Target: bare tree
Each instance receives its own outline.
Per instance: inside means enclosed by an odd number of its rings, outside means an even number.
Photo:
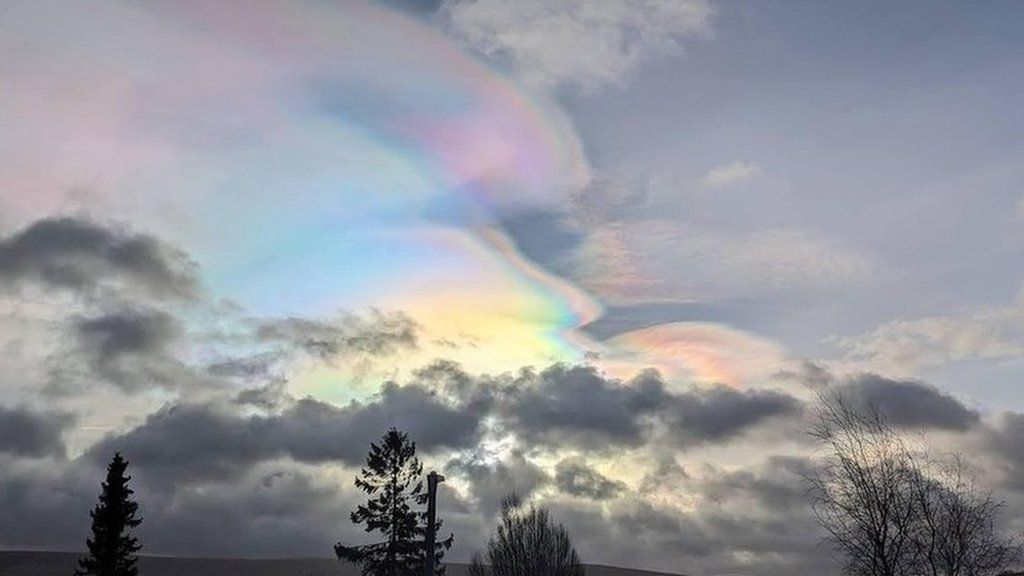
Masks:
[[[925,576],[982,576],[1001,573],[1012,565],[1019,555],[1020,549],[1017,542],[1000,534],[995,523],[1004,504],[994,499],[991,493],[978,487],[973,472],[962,457],[956,455],[945,462],[934,463],[930,477],[920,473],[912,486],[918,522],[912,538],[918,564],[918,572]]]
[[[810,434],[826,446],[828,455],[816,474],[810,477],[814,499],[814,512],[833,544],[845,556],[847,572],[857,576],[910,576],[913,572],[912,537],[915,505],[911,496],[911,456],[901,437],[893,431],[879,411],[858,411],[838,396],[828,397],[822,395],[817,421]]]
[[[489,541],[484,557],[475,556],[470,567],[470,576],[583,576],[584,571],[566,530],[561,524],[551,524],[547,510],[531,505],[525,508],[516,496],[512,494],[503,501],[501,519],[496,531]]]
[[[892,427],[877,408],[856,408],[837,395],[821,394],[817,421],[809,433],[826,448],[826,458],[810,478],[815,514],[832,543],[844,558],[846,572],[855,576],[986,576],[998,574],[1017,560],[1019,549],[1014,540],[1001,536],[995,523],[1002,504],[976,486],[974,477],[962,458],[955,457],[946,461],[932,460],[921,446],[917,446]]]

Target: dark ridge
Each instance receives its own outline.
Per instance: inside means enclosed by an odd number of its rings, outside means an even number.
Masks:
[[[139,560],[139,576],[361,576],[357,566],[332,559],[223,559],[141,556]],[[67,576],[73,573],[77,560],[83,554],[66,552],[12,551],[0,551],[0,576]],[[588,564],[586,571],[587,576],[683,576],[681,575]],[[468,576],[468,567],[463,564],[448,564],[447,576]]]

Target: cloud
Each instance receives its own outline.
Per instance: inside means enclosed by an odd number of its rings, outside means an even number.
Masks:
[[[417,325],[413,319],[401,312],[383,312],[373,308],[365,318],[350,313],[332,321],[293,317],[261,321],[256,332],[257,339],[264,342],[280,343],[290,350],[299,351],[325,361],[330,361],[346,354],[360,353],[372,355],[389,355],[400,349],[414,349],[417,345]]]
[[[333,545],[340,538],[350,539],[361,538],[360,528],[339,520],[346,518],[354,503],[353,491],[327,482],[313,470],[292,466],[269,466],[252,472],[229,483],[208,483],[186,486],[162,498],[145,498],[140,503],[145,519],[142,526],[145,543],[158,542],[165,554],[185,556],[228,557],[323,557],[329,554]]]
[[[622,482],[608,478],[596,470],[588,466],[584,461],[576,459],[564,459],[555,466],[555,483],[559,490],[565,494],[597,500],[606,500],[616,497],[626,489],[626,485]]]
[[[667,420],[674,440],[682,446],[728,439],[770,418],[789,415],[798,415],[802,409],[801,402],[786,394],[774,391],[740,391],[726,386],[719,385],[708,388],[695,388],[685,393],[677,395],[669,405]]]
[[[772,391],[741,391],[722,386],[701,387],[691,386],[678,393],[670,392],[658,372],[646,371],[627,381],[605,377],[589,366],[554,365],[538,373],[526,371],[512,383],[497,387],[494,410],[503,429],[516,434],[526,446],[545,446],[551,449],[571,447],[597,451],[624,446],[640,446],[650,441],[654,425],[661,423],[669,432],[668,442],[675,448],[688,448],[698,444],[725,441],[770,418],[799,412],[801,402],[783,393]]]
[[[965,432],[981,422],[981,414],[976,410],[965,405],[962,401],[930,384],[919,380],[893,379],[873,373],[863,372],[845,376],[838,376],[824,366],[804,359],[795,369],[781,371],[775,374],[775,378],[797,382],[819,393],[838,394],[852,407],[858,410],[879,410],[892,425],[903,428],[922,428]]]
[[[1021,328],[1021,321],[1024,317],[1024,296],[1020,296],[1007,306],[992,307],[960,315],[938,316],[888,322],[860,335],[839,340],[840,345],[845,351],[843,361],[851,366],[883,372],[911,376],[925,369],[965,360],[1014,358],[1024,352],[1024,332]]]
[[[568,85],[589,89],[622,83],[641,63],[657,56],[677,56],[683,52],[683,40],[707,35],[710,31],[711,7],[705,0],[605,0],[598,2],[583,0],[521,0],[514,2],[495,0],[447,0],[441,7],[441,17],[450,32],[474,50],[493,58],[506,60],[526,82],[536,86],[547,87]]]
[[[996,469],[1001,476],[1000,480],[1005,485],[1016,490],[1024,490],[1024,414],[1009,412],[1005,412],[996,417],[993,423],[986,428],[982,437],[982,447],[985,453],[996,457]]]
[[[67,414],[52,412],[37,412],[24,407],[12,408],[0,406],[0,453],[27,457],[64,456],[65,450],[62,435],[74,423],[75,418]]]
[[[34,282],[45,286],[89,294],[117,282],[129,283],[142,289],[151,296],[162,297],[189,298],[196,295],[195,265],[181,252],[147,235],[135,234],[119,228],[103,226],[83,218],[61,217],[39,220],[10,236],[0,239],[0,284],[12,288],[27,282]]]
[[[498,409],[508,428],[518,434],[528,445],[575,446],[593,448],[643,444],[646,427],[645,417],[653,414],[669,400],[663,382],[656,375],[646,374],[628,383],[604,378],[593,367],[554,365],[537,374],[529,372],[522,375],[513,386],[504,390]]]
[[[173,347],[179,340],[183,331],[178,319],[167,312],[145,308],[123,307],[94,316],[73,318],[67,322],[66,329],[71,333],[73,344],[52,354],[50,358],[50,383],[44,391],[58,395],[87,390],[99,382],[111,384],[125,392],[134,393],[153,388],[179,389],[197,386],[212,387],[215,381],[194,370],[179,358]]]
[[[478,507],[484,514],[491,516],[500,510],[502,500],[507,496],[514,493],[524,499],[528,498],[538,489],[550,483],[550,477],[542,468],[527,458],[521,452],[515,451],[504,459],[493,462],[486,462],[475,455],[451,460],[445,468],[452,474],[456,474],[468,481],[470,494],[476,502]]]
[[[211,404],[171,404],[148,416],[141,425],[123,434],[109,437],[89,450],[93,457],[102,460],[115,451],[123,452],[149,478],[170,481],[238,476],[260,462],[286,456],[305,463],[342,462],[354,465],[361,463],[371,442],[377,441],[389,427],[398,427],[408,432],[422,451],[430,453],[440,449],[456,449],[476,446],[482,414],[445,403],[430,391],[417,385],[401,386],[386,383],[379,394],[365,402],[355,402],[340,408],[309,398],[299,400],[278,413],[263,415],[244,415],[237,407]]]
[[[630,373],[640,366],[656,368],[674,381],[693,382],[701,385],[724,384],[740,388],[750,387],[761,384],[766,376],[788,365],[789,361],[784,351],[776,344],[757,335],[718,324],[702,322],[677,322],[661,324],[616,335],[605,342],[608,347],[603,357],[604,365],[614,367],[621,363]]]
[[[777,512],[806,508],[810,503],[807,487],[803,479],[809,476],[814,468],[813,462],[803,457],[785,456],[772,456],[759,466],[728,471],[713,469],[708,470],[699,481],[700,489],[711,503],[722,505],[728,502],[747,502],[760,508],[766,507]]]
[[[957,399],[924,382],[909,380],[895,380],[872,374],[861,374],[850,378],[832,389],[857,408],[875,407],[883,413],[892,425],[905,428],[929,428],[960,431],[965,431],[980,422],[980,413],[967,407]]]
[[[722,188],[732,186],[744,182],[749,181],[760,175],[760,168],[755,164],[744,161],[736,161],[713,168],[705,173],[700,180],[704,186],[710,188]]]
[[[737,231],[700,222],[691,223],[658,216],[625,219],[609,213],[606,220],[593,223],[575,253],[577,266],[573,274],[585,286],[618,305],[652,302],[712,302],[726,300],[760,299],[844,288],[868,278],[873,266],[870,260],[858,251],[804,229],[789,227]]]
[[[125,310],[92,318],[82,319],[76,326],[77,337],[81,346],[93,356],[97,365],[104,370],[127,356],[151,355],[164,353],[168,345],[180,335],[180,328],[175,319],[168,314],[158,311]]]
[[[76,550],[81,548],[89,529],[89,510],[95,503],[102,479],[102,469],[73,461],[30,463],[22,461],[4,461],[0,478],[0,508],[4,511],[0,516],[0,547],[7,549],[31,549]]]

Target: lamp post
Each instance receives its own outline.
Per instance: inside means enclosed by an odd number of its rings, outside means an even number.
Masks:
[[[436,499],[437,485],[445,480],[445,477],[432,470],[427,476],[428,492],[427,515],[427,522],[425,538],[425,576],[435,576],[435,554],[434,554],[436,535],[435,531],[436,517]]]

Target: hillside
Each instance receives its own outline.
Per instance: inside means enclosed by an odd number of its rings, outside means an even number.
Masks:
[[[358,568],[330,559],[274,559],[270,560],[185,558],[144,556],[140,558],[140,576],[359,576]],[[61,552],[0,552],[0,576],[70,576],[73,572],[78,554]],[[658,573],[603,566],[588,566],[586,572],[588,576],[660,576]],[[451,576],[467,576],[468,572],[466,565],[449,564],[447,574]]]

